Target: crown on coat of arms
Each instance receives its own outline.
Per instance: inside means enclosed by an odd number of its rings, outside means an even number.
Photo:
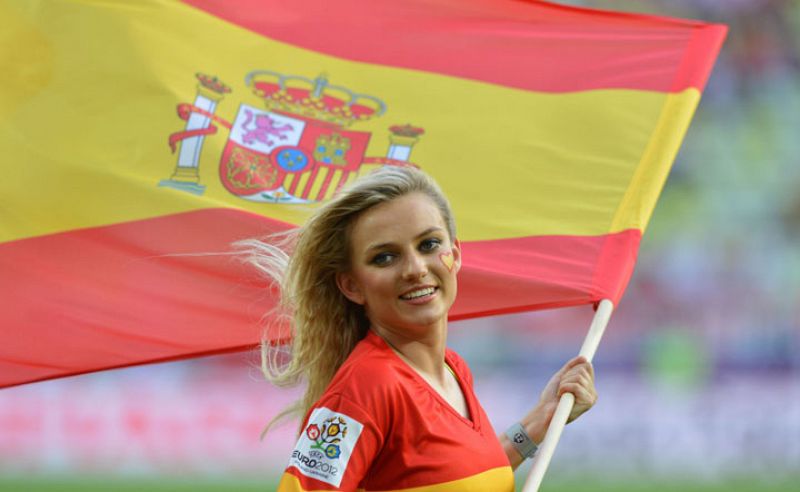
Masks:
[[[218,94],[223,94],[230,93],[232,89],[228,86],[222,82],[215,76],[213,76],[198,72],[195,75],[200,84],[204,87]]]
[[[403,137],[415,138],[420,136],[425,133],[423,128],[415,127],[409,124],[403,125],[395,125],[390,127],[389,130],[395,135]]]
[[[346,127],[358,121],[365,121],[382,115],[386,110],[386,104],[375,96],[357,93],[344,87],[330,84],[324,74],[313,79],[295,75],[286,75],[271,71],[253,71],[248,74],[245,81],[255,95],[261,98],[268,110],[304,116]]]

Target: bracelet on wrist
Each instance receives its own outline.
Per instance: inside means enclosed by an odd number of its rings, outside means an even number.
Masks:
[[[505,433],[512,445],[521,456],[523,459],[532,458],[535,454],[538,448],[538,446],[529,436],[520,422],[517,422],[508,428]]]

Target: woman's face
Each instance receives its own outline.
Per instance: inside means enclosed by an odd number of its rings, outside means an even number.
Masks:
[[[337,280],[341,291],[352,301],[365,307],[366,313],[374,329],[412,338],[425,336],[433,325],[446,322],[447,313],[455,299],[457,289],[456,274],[460,266],[460,252],[449,236],[445,222],[437,206],[429,197],[421,193],[411,193],[369,209],[360,215],[352,225],[350,234],[351,254],[351,270],[338,276]]]

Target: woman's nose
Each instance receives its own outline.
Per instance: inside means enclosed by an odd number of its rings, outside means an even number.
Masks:
[[[428,266],[425,257],[415,250],[414,252],[406,256],[406,260],[404,266],[404,277],[411,279],[422,278],[428,273]]]

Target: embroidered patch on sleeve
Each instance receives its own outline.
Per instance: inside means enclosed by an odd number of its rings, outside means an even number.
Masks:
[[[306,426],[293,451],[288,466],[295,466],[304,476],[328,483],[337,487],[340,485],[352,453],[363,429],[363,424],[348,415],[330,410],[324,406],[313,410]]]

